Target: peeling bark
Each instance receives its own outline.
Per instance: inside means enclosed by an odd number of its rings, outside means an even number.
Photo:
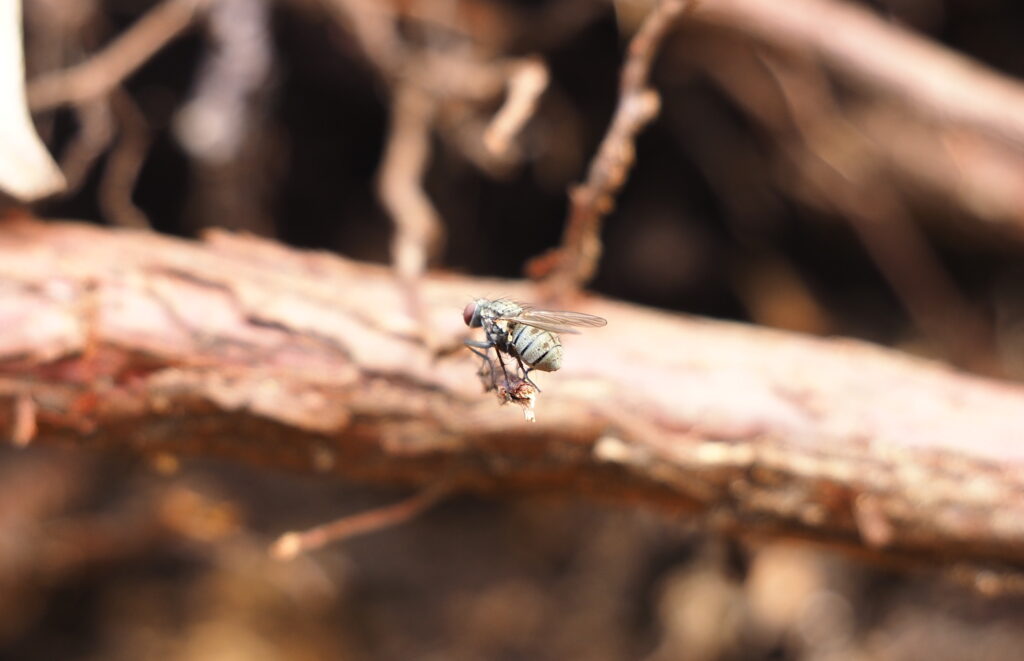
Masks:
[[[0,223],[0,427],[17,442],[66,442],[92,448],[129,448],[145,454],[198,455],[370,481],[416,485],[445,481],[460,489],[496,493],[530,491],[569,493],[699,515],[714,528],[742,535],[798,537],[862,552],[881,561],[933,561],[1024,566],[1024,387],[959,374],[947,367],[850,340],[814,338],[660,312],[595,297],[571,301],[572,309],[606,317],[609,327],[564,338],[567,359],[561,372],[541,375],[536,425],[524,423],[521,412],[480,391],[476,358],[460,346],[468,332],[459,313],[470,296],[496,292],[529,301],[530,284],[433,273],[421,283],[426,313],[450,350],[434,356],[421,343],[402,288],[390,269],[216,231],[199,244],[136,231],[18,220]]]

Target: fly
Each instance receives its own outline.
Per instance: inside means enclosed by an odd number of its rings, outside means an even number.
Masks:
[[[501,355],[503,353],[515,359],[523,371],[523,379],[535,387],[528,374],[533,370],[552,372],[561,368],[563,350],[558,333],[576,334],[578,327],[602,327],[608,323],[604,318],[579,312],[542,310],[507,299],[490,300],[481,298],[469,303],[463,311],[464,322],[470,327],[483,327],[485,336],[483,341],[466,340],[465,344],[478,355],[488,361],[486,350],[493,347],[496,351],[501,368],[508,383],[508,376]]]

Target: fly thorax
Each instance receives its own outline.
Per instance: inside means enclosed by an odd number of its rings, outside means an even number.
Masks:
[[[500,319],[491,321],[487,329],[488,340],[504,351],[508,351],[510,344],[511,330],[510,326],[516,325],[507,320]]]

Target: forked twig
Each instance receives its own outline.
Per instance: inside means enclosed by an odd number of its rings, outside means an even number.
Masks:
[[[579,288],[594,276],[601,252],[600,225],[602,217],[611,211],[614,205],[614,195],[622,188],[635,157],[634,140],[641,129],[658,114],[660,103],[657,93],[647,85],[652,63],[662,42],[684,9],[695,5],[692,0],[664,0],[653,8],[630,43],[620,79],[620,97],[613,119],[590,166],[586,181],[570,190],[570,210],[561,246],[557,249],[532,261],[527,267],[531,275],[544,280],[550,294],[559,294]]]
[[[187,29],[211,0],[165,0],[113,41],[108,46],[80,64],[39,76],[28,83],[28,99],[30,107],[36,111],[49,109],[67,103],[82,102],[108,93],[165,45]]]
[[[284,560],[294,558],[299,554],[320,548],[328,544],[391,527],[407,522],[433,506],[452,493],[451,485],[446,482],[438,482],[421,490],[412,496],[396,503],[340,518],[334,521],[299,532],[294,531],[283,534],[271,547],[270,552],[273,557]]]
[[[413,21],[414,27],[426,32],[427,40],[411,39],[402,27],[404,16],[413,9],[367,0],[321,0],[335,18],[341,22],[392,91],[392,110],[385,151],[378,174],[378,195],[393,221],[392,260],[398,274],[412,287],[440,251],[444,232],[440,216],[423,187],[423,176],[431,155],[431,135],[435,131],[482,169],[498,168],[515,159],[514,137],[535,112],[538,99],[547,85],[547,66],[536,57],[520,58],[496,57],[473,45],[469,26],[460,26],[453,31],[464,33],[454,46],[445,39],[430,39],[438,25],[422,16]],[[418,8],[447,26],[452,18],[441,4],[424,3]],[[483,116],[506,89],[505,102],[493,118],[484,122]]]

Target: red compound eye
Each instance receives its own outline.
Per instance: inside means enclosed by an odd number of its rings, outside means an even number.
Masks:
[[[464,308],[463,315],[464,321],[467,326],[472,326],[472,322],[476,312],[477,306],[475,302],[471,302]]]

